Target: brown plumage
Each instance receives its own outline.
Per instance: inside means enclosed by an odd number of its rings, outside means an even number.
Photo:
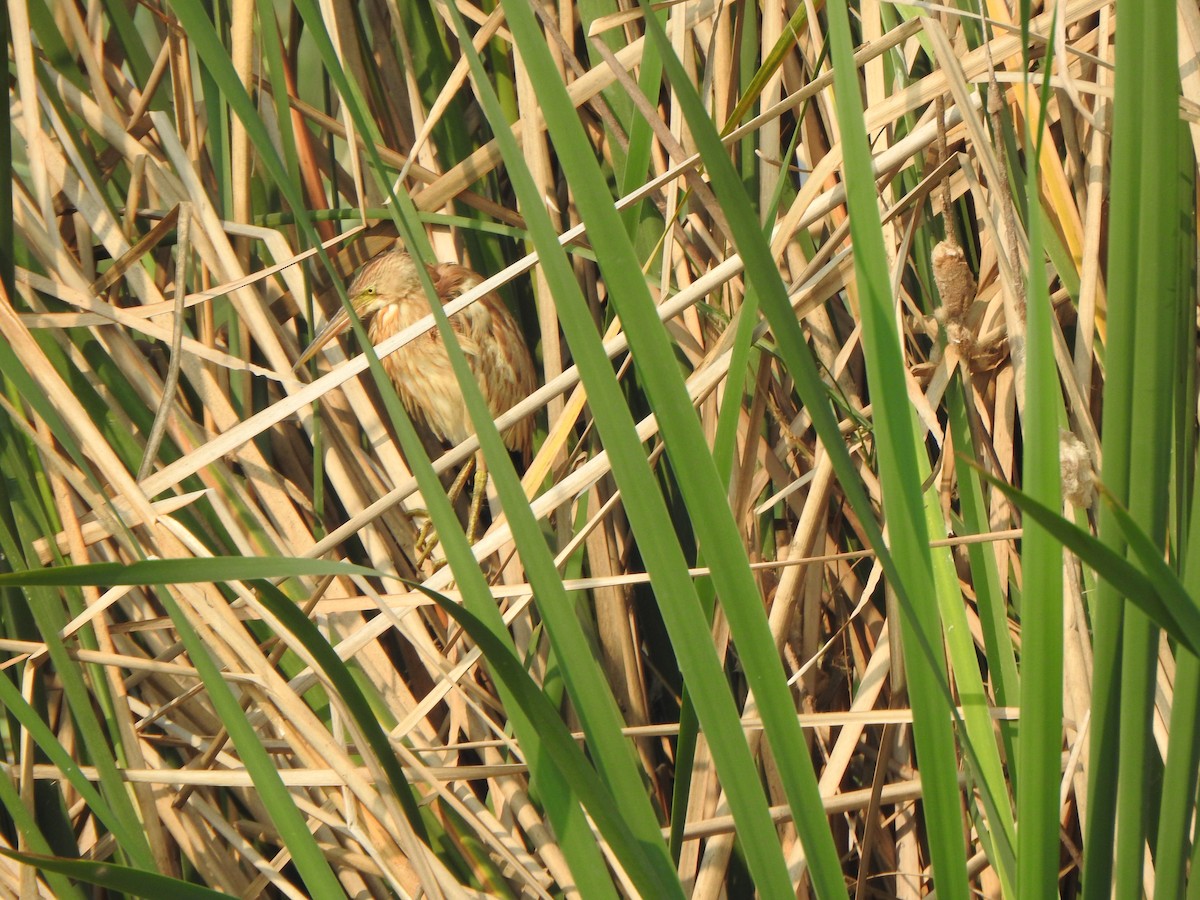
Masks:
[[[449,319],[494,419],[530,394],[537,387],[532,358],[515,320],[499,296],[492,291]],[[424,421],[438,438],[456,445],[475,432],[440,335],[436,327],[381,360],[410,416]],[[426,317],[431,310],[413,257],[399,248],[380,254],[363,266],[347,290],[356,314],[365,322],[371,342],[375,345]],[[437,293],[444,304],[482,282],[482,277],[463,266],[445,263],[427,267]],[[299,366],[349,326],[349,316],[344,308],[336,313],[302,354]],[[533,423],[528,417],[513,425],[504,436],[505,445],[527,457],[531,451]],[[483,460],[478,459],[479,468],[468,536],[472,535],[482,498]],[[466,479],[466,468],[459,482]]]
[[[530,394],[537,385],[532,359],[515,320],[499,296],[492,292],[453,316],[450,321],[494,419]],[[381,360],[409,414],[424,421],[438,438],[456,445],[475,432],[437,328],[433,329]],[[429,305],[413,260],[404,250],[394,249],[377,256],[364,265],[347,289],[352,306],[366,325],[373,345],[407,328],[429,314]],[[462,265],[445,263],[427,268],[440,298],[444,304],[482,282],[482,277]],[[349,316],[344,308],[336,313],[304,352],[297,366],[304,363],[349,326]],[[533,423],[527,418],[514,425],[505,436],[505,445],[526,455],[530,453]]]

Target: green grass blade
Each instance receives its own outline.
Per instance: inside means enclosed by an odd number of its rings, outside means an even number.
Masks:
[[[232,690],[222,677],[207,648],[187,617],[169,592],[162,592],[160,598],[172,619],[191,660],[206,687],[208,694],[253,782],[263,804],[270,814],[301,878],[310,895],[326,898],[343,897],[345,893],[273,763],[258,734],[248,720]]]
[[[294,179],[289,175],[284,162],[280,159],[256,105],[244,88],[215,28],[205,12],[204,5],[185,1],[172,3],[171,7],[182,26],[186,29],[189,43],[219,90],[219,96],[240,119],[266,171],[289,206],[306,240],[317,249],[319,258],[328,266],[328,259],[307,212],[307,206]]]
[[[1179,301],[1178,214],[1185,211],[1176,180],[1179,73],[1175,60],[1161,48],[1175,46],[1176,10],[1165,4],[1148,4],[1123,21],[1115,68],[1108,275],[1109,319],[1105,388],[1102,478],[1118,504],[1127,505],[1133,518],[1157,546],[1165,547],[1171,425],[1172,365],[1177,346],[1169,332],[1178,319],[1174,306]],[[1136,610],[1117,611],[1113,589],[1101,586],[1093,625],[1095,657],[1089,790],[1083,881],[1087,900],[1107,898],[1114,889],[1119,897],[1140,892],[1151,754],[1150,720],[1157,640],[1145,617]],[[1116,551],[1124,550],[1114,506],[1101,510],[1100,537]],[[1107,849],[1115,846],[1115,862]]]
[[[903,621],[906,669],[914,714],[914,731],[925,791],[927,825],[938,896],[967,897],[966,858],[961,826],[959,789],[955,777],[957,763],[949,710],[933,669],[925,662],[917,634],[934,653],[934,663],[941,659],[941,635],[936,612],[925,599],[935,596],[922,503],[913,417],[905,389],[904,366],[899,343],[856,70],[853,63],[846,2],[838,0],[829,6],[829,27],[839,121],[843,139],[850,224],[863,323],[863,343],[872,394],[881,485],[891,547],[912,605]]]
[[[15,289],[14,279],[15,267],[14,251],[16,242],[14,233],[12,188],[0,192],[0,283],[8,296],[13,296]],[[6,184],[14,184],[12,146],[12,122],[11,109],[7,108],[0,113],[0,174]],[[10,26],[8,10],[6,6],[0,13],[0,44],[10,47]]]
[[[759,99],[765,87],[789,54],[793,53],[800,32],[807,27],[808,7],[800,4],[782,29],[781,35],[764,57],[761,65],[755,72],[748,85],[721,130],[721,135],[725,136],[733,131]]]
[[[1200,846],[1193,833],[1192,823],[1196,808],[1197,782],[1200,777],[1200,718],[1195,714],[1200,705],[1200,657],[1181,646],[1176,655],[1176,671],[1168,731],[1170,738],[1164,769],[1162,797],[1156,834],[1155,879],[1155,899],[1162,900],[1185,896],[1189,847]],[[1192,481],[1189,507],[1191,520],[1187,528],[1188,541],[1183,549],[1183,588],[1190,597],[1200,596],[1200,542],[1197,538],[1200,526],[1200,482]],[[1194,873],[1191,882],[1200,882]]]
[[[279,145],[283,164],[294,180],[299,181],[298,151],[294,132],[286,79],[283,41],[278,26],[275,7],[267,0],[258,0],[258,18],[261,30],[260,39],[263,69],[270,83],[275,109],[275,125],[280,135]],[[318,217],[313,213],[312,220],[317,221]],[[294,215],[289,212],[289,216],[294,220]]]
[[[1016,766],[1015,790],[1018,807],[1018,896],[1050,896],[1057,893],[1059,866],[1059,794],[1063,732],[1063,700],[1061,691],[1046,688],[1063,684],[1063,619],[1062,548],[1051,532],[1033,521],[1024,526],[1021,558],[1024,572],[1021,613],[1022,631],[1021,727]],[[1047,506],[1061,504],[1058,425],[1062,404],[1052,343],[1051,305],[1043,258],[1040,215],[1034,213],[1028,221],[1029,267],[1027,278],[1026,385],[1023,476],[1027,496]],[[1028,165],[1026,185],[1027,208],[1039,209],[1038,157],[1041,146],[1025,148]],[[1046,95],[1042,97],[1041,116],[1045,115]]]
[[[1011,892],[1016,882],[1016,852],[1017,830],[1003,764],[995,738],[995,721],[979,669],[977,649],[971,630],[951,550],[947,547],[929,551],[936,599],[959,700],[963,708],[960,723],[964,756],[986,817],[978,826],[986,835],[988,857],[1002,884]],[[947,537],[939,493],[935,489],[925,493],[924,511],[926,527],[930,535],[942,541]],[[922,479],[930,478],[926,461],[918,457]]]
[[[1156,834],[1155,879],[1155,900],[1170,900],[1184,896],[1188,878],[1188,850],[1200,845],[1195,838],[1192,825],[1196,809],[1197,782],[1200,771],[1200,717],[1195,714],[1200,705],[1200,658],[1182,649],[1178,654],[1170,721],[1168,725],[1170,740],[1162,781],[1161,803]],[[1193,865],[1191,879],[1193,884],[1200,881]]]
[[[593,820],[644,896],[685,896],[671,868],[664,869],[660,863],[661,847],[644,843],[635,832],[624,808],[615,801],[609,785],[589,763],[555,708],[546,699],[541,689],[529,676],[524,665],[507,642],[500,640],[482,620],[449,599],[414,583],[415,588],[432,599],[464,628],[486,657],[491,671],[504,682],[510,697],[518,704],[541,738],[545,751],[553,756],[556,764],[581,798]],[[586,893],[591,886],[582,882],[578,887]]]
[[[0,704],[26,729],[46,757],[87,803],[89,809],[103,825],[118,835],[124,833],[124,824],[95,785],[84,776],[78,763],[62,745],[54,730],[46,723],[35,709],[27,703],[16,686],[7,678],[0,678]]]
[[[5,772],[0,778],[0,804],[27,845],[37,853],[48,857],[52,857],[52,849],[41,831],[35,818],[26,807],[10,778]],[[51,869],[45,869],[46,883],[54,891],[53,896],[62,900],[69,898],[82,898],[86,896],[63,875]]]
[[[218,900],[229,897],[225,893],[152,872],[111,863],[58,857],[50,855],[19,852],[0,847],[0,854],[15,861],[92,885],[136,897],[160,898],[169,896],[178,900]]]
[[[1114,517],[1124,539],[1145,573],[1154,585],[1162,602],[1165,618],[1161,620],[1155,619],[1157,625],[1167,630],[1172,637],[1185,643],[1200,643],[1200,604],[1182,583],[1176,573],[1164,560],[1160,549],[1156,548],[1153,539],[1140,528],[1130,512],[1123,509],[1105,491],[1104,498]]]
[[[388,737],[362,691],[347,666],[315,624],[306,617],[287,596],[268,583],[260,582],[256,587],[263,602],[305,648],[317,663],[333,688],[331,693],[342,703],[373,753],[377,764],[387,777],[410,825],[419,838],[429,844],[429,836],[418,806],[418,800],[397,759]]]
[[[152,869],[154,861],[142,822],[128,786],[120,776],[117,760],[120,749],[120,736],[107,730],[96,707],[105,705],[107,685],[89,678],[89,674],[68,652],[61,634],[68,621],[68,611],[57,594],[47,589],[26,588],[27,608],[54,667],[67,710],[78,732],[83,751],[98,771],[100,779],[98,790],[101,800],[97,809],[117,840],[118,851],[130,864]],[[23,494],[8,498],[13,504],[10,511],[17,532],[11,531],[6,520],[0,526],[0,549],[9,567],[23,564],[26,549],[32,545],[36,531],[30,520],[36,500]],[[31,732],[40,736],[43,749],[61,765],[71,769],[75,764],[63,748],[51,746],[58,741],[34,711],[25,707],[15,687],[6,681],[4,690],[13,693],[13,715],[26,710],[25,723]],[[90,788],[84,794],[96,798],[96,791]]]
[[[147,82],[153,64],[145,43],[139,35],[128,7],[119,0],[105,0],[103,5],[109,27],[119,36],[120,46],[136,84],[143,84]]]
[[[972,582],[976,595],[991,680],[997,704],[1003,706],[1017,705],[1020,681],[1008,625],[1008,609],[1001,587],[996,557],[989,546],[972,544],[967,547],[972,573]],[[969,533],[984,534],[990,530],[986,502],[979,479],[970,467],[957,467],[961,512]],[[966,384],[959,378],[954,389],[946,394],[954,446],[961,448],[960,454],[975,462],[967,449],[973,445],[966,404]],[[1011,740],[1012,728],[1000,725],[1005,738],[1009,758],[1015,758],[1014,746]]]
[[[1104,582],[1110,585],[1174,638],[1195,652],[1200,645],[1200,631],[1186,627],[1176,617],[1186,615],[1185,623],[1193,621],[1192,614],[1186,611],[1195,608],[1195,602],[1189,599],[1180,606],[1171,607],[1164,597],[1164,583],[1151,577],[1106,544],[1082,530],[1077,525],[1013,487],[982,471],[981,476],[999,490],[1028,517],[1054,536],[1056,540],[1094,570]],[[1138,531],[1128,514],[1111,501],[1107,504],[1115,522],[1123,521],[1132,526],[1131,533]],[[1093,615],[1100,610],[1102,601],[1097,600]],[[1177,583],[1177,578],[1171,572],[1171,582]]]

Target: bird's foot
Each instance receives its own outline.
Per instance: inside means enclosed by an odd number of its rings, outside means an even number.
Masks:
[[[477,454],[461,470],[448,491],[448,498],[453,505],[465,488],[467,478],[474,472],[475,477],[466,530],[467,544],[474,544],[478,535],[482,505],[486,492],[488,473],[482,454]],[[431,519],[426,519],[417,536],[414,547],[418,555],[414,567],[419,569],[429,558],[440,542]],[[434,570],[441,568],[446,562],[444,558],[434,562]]]
[[[440,540],[431,519],[426,519],[419,531],[413,547],[417,554],[414,568],[420,569],[439,545]],[[482,501],[484,497],[484,485],[486,485],[486,473],[482,478],[478,478],[471,503],[466,531],[468,545],[473,545],[478,537]],[[445,557],[433,561],[434,572],[446,564]]]
[[[420,569],[429,558],[440,542],[439,538],[435,530],[431,519],[427,519],[423,524],[414,543],[414,550],[418,553],[413,568]],[[442,558],[433,561],[433,570],[436,571],[446,564],[446,560]]]

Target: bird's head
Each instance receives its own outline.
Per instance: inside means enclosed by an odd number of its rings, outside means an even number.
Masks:
[[[356,316],[366,323],[381,310],[392,304],[405,302],[409,298],[419,298],[424,302],[424,292],[417,269],[417,264],[407,252],[397,248],[377,256],[364,265],[347,289],[348,298]],[[346,308],[342,307],[328,321],[305,350],[296,364],[297,369],[316,355],[318,351],[350,326],[350,317]]]

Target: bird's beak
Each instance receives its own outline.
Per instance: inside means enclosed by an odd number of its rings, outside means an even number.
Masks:
[[[296,371],[315,356],[323,347],[347,329],[350,323],[350,318],[346,308],[342,307],[333,315],[300,356],[293,370]]]

